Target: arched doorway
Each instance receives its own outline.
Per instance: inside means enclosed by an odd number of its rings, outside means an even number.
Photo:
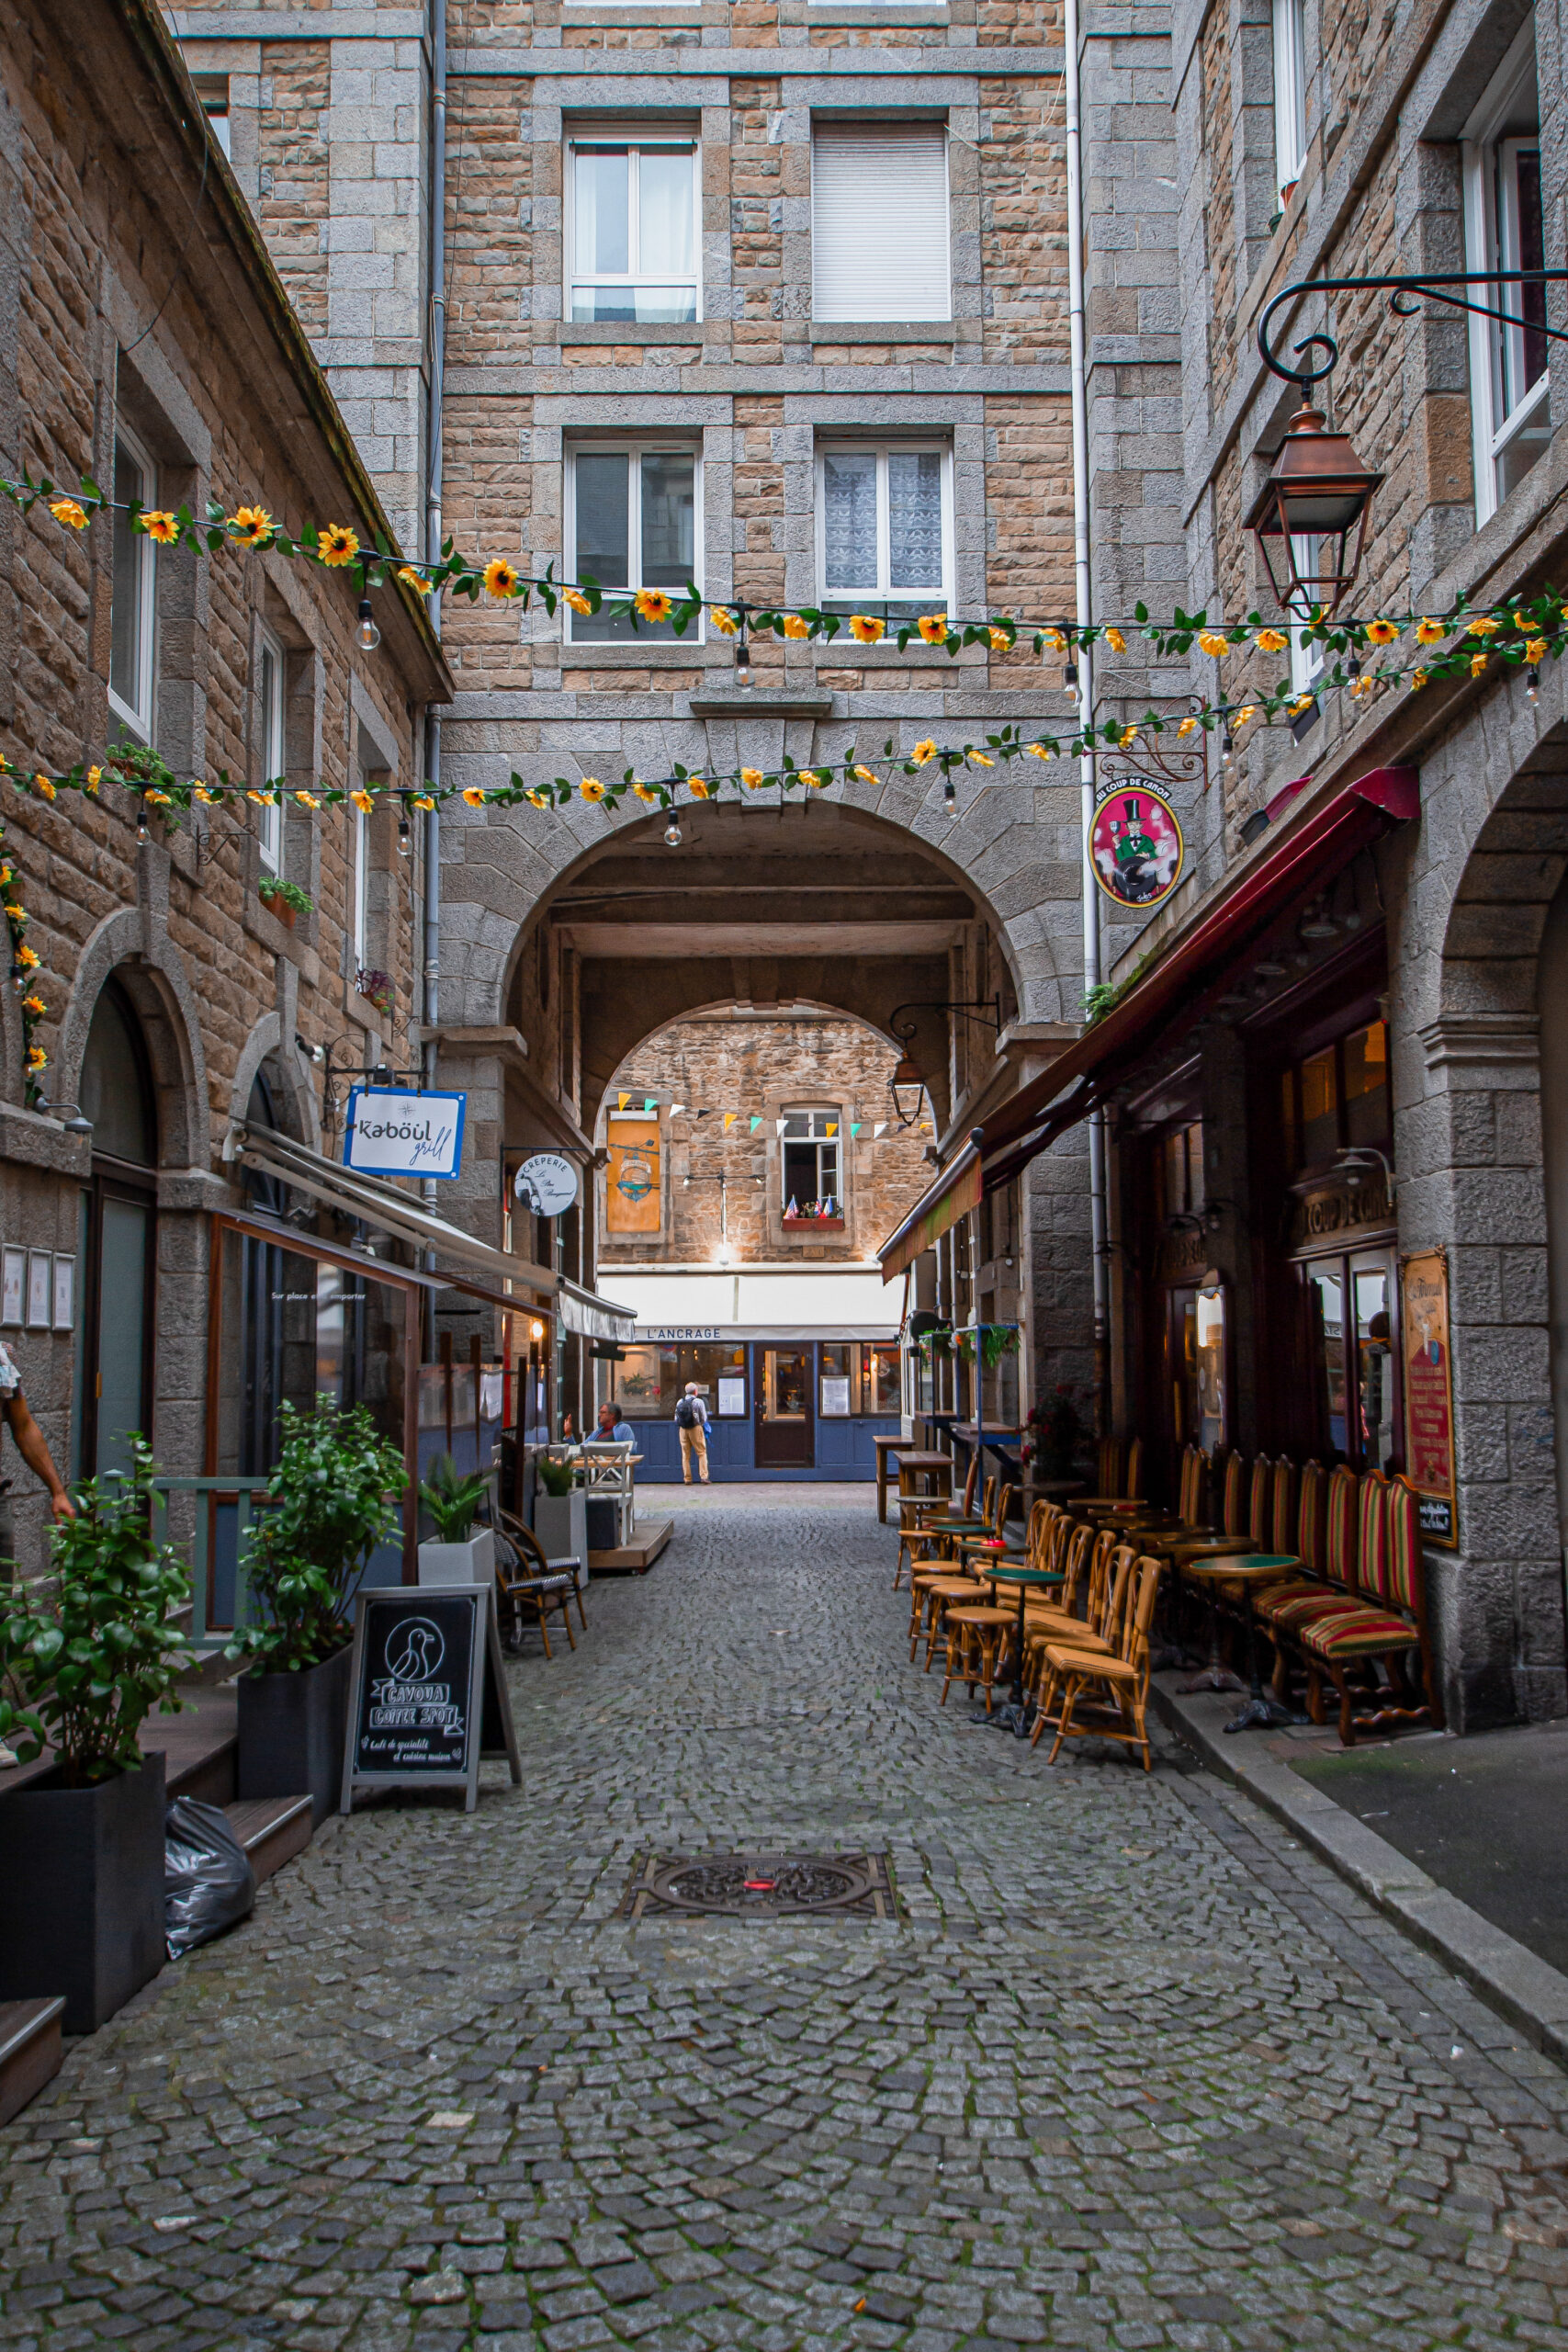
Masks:
[[[79,1304],[73,1398],[72,1454],[73,1475],[85,1477],[130,1468],[132,1432],[152,1440],[155,1331],[157,1111],[150,1063],[138,1016],[121,986],[111,977],[95,1005],[79,1083],[80,1108],[94,1127],[90,1182],[81,1195],[79,1258],[85,1273]]]

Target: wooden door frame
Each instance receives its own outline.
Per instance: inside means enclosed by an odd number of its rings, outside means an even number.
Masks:
[[[817,1343],[812,1340],[794,1341],[753,1341],[752,1388],[753,1461],[758,1469],[815,1469],[816,1419],[813,1385],[818,1375]],[[803,1459],[797,1462],[763,1462],[758,1448],[764,1424],[765,1374],[761,1358],[768,1352],[805,1352],[807,1367],[805,1392],[806,1450]]]
[[[141,1377],[143,1437],[156,1451],[156,1341],[158,1228],[157,1170],[94,1152],[85,1191],[88,1204],[82,1324],[84,1360],[82,1369],[81,1476],[96,1476],[101,1371],[99,1339],[102,1307],[104,1202],[113,1199],[144,1208],[149,1216],[143,1270],[143,1335]]]

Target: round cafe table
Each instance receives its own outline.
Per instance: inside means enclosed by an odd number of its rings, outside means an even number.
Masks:
[[[1064,1572],[1035,1568],[1020,1564],[998,1563],[980,1570],[985,1581],[1013,1584],[1018,1588],[1018,1611],[1015,1642],[1013,1692],[1010,1703],[988,1718],[977,1710],[974,1719],[1009,1729],[1021,1738],[1027,1733],[1030,1711],[1023,1695],[1023,1643],[1026,1594],[1032,1589],[1064,1584]]]
[[[1278,1582],[1303,1566],[1300,1556],[1251,1553],[1187,1563],[1187,1573],[1201,1580],[1240,1585],[1245,1592],[1248,1678],[1247,1702],[1238,1714],[1223,1726],[1231,1735],[1247,1728],[1272,1728],[1306,1720],[1274,1699],[1262,1686],[1253,1594],[1258,1588]]]

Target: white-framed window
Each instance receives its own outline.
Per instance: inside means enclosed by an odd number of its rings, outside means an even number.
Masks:
[[[570,447],[567,456],[567,571],[570,578],[592,577],[605,591],[626,593],[646,588],[666,590],[677,595],[693,581],[700,586],[702,552],[701,459],[694,447],[667,445],[604,446],[594,443]],[[628,620],[575,614],[566,609],[570,642],[595,642],[673,638],[671,623],[641,621],[635,631]],[[701,621],[688,628],[685,641],[701,642]]]
[[[112,711],[144,743],[152,741],[154,711],[156,653],[156,543],[144,534],[132,531],[125,507],[133,501],[144,508],[157,505],[156,469],[147,450],[129,428],[118,424],[115,435],[109,697]]]
[[[1535,270],[1545,266],[1539,106],[1533,16],[1528,19],[1462,134],[1467,267]],[[1477,520],[1483,523],[1541,457],[1551,437],[1545,288],[1499,280],[1495,288],[1472,290],[1507,319],[1470,318],[1470,351]]]
[[[226,157],[231,156],[231,135],[230,76],[220,74],[198,74],[193,76],[194,85],[215,142]]]
[[[701,318],[699,148],[694,131],[609,128],[577,130],[569,136],[567,153],[567,317],[573,322],[684,322]]]
[[[796,1109],[784,1113],[781,1170],[783,1213],[785,1217],[812,1218],[843,1215],[840,1171],[840,1159],[841,1114],[836,1107]]]
[[[1322,639],[1308,636],[1303,627],[1292,626],[1290,630],[1291,683],[1295,693],[1315,692],[1317,682],[1325,668],[1326,650]],[[1293,535],[1290,543],[1297,578],[1311,584],[1320,568],[1322,541],[1317,535]],[[1291,601],[1290,618],[1308,621],[1315,604],[1327,602],[1325,595],[1314,594],[1310,585],[1303,594]]]
[[[352,944],[356,973],[363,973],[367,966],[367,930],[370,837],[370,820],[365,811],[353,808]]]
[[[943,122],[818,121],[812,130],[813,318],[819,322],[906,322],[951,318],[951,254],[946,126]]]
[[[263,627],[258,637],[260,786],[281,793],[287,764],[285,717],[286,661],[281,642]],[[259,808],[257,841],[261,862],[275,873],[281,873],[284,808],[280,796],[272,806]]]
[[[818,594],[822,605],[871,609],[890,620],[947,605],[952,583],[951,451],[940,443],[878,445],[852,442],[819,446],[817,469]]]
[[[1304,0],[1273,0],[1273,109],[1276,192],[1281,209],[1304,168],[1307,148],[1306,82],[1304,46]]]

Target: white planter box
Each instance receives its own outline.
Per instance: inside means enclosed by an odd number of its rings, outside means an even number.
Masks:
[[[583,1582],[590,1580],[587,1536],[586,1496],[583,1490],[576,1487],[569,1497],[552,1497],[540,1490],[535,1495],[534,1531],[548,1559],[574,1557],[581,1563]]]
[[[467,1542],[456,1544],[434,1541],[421,1542],[418,1550],[420,1586],[462,1586],[489,1583],[494,1576],[494,1539],[491,1528],[479,1529]]]

